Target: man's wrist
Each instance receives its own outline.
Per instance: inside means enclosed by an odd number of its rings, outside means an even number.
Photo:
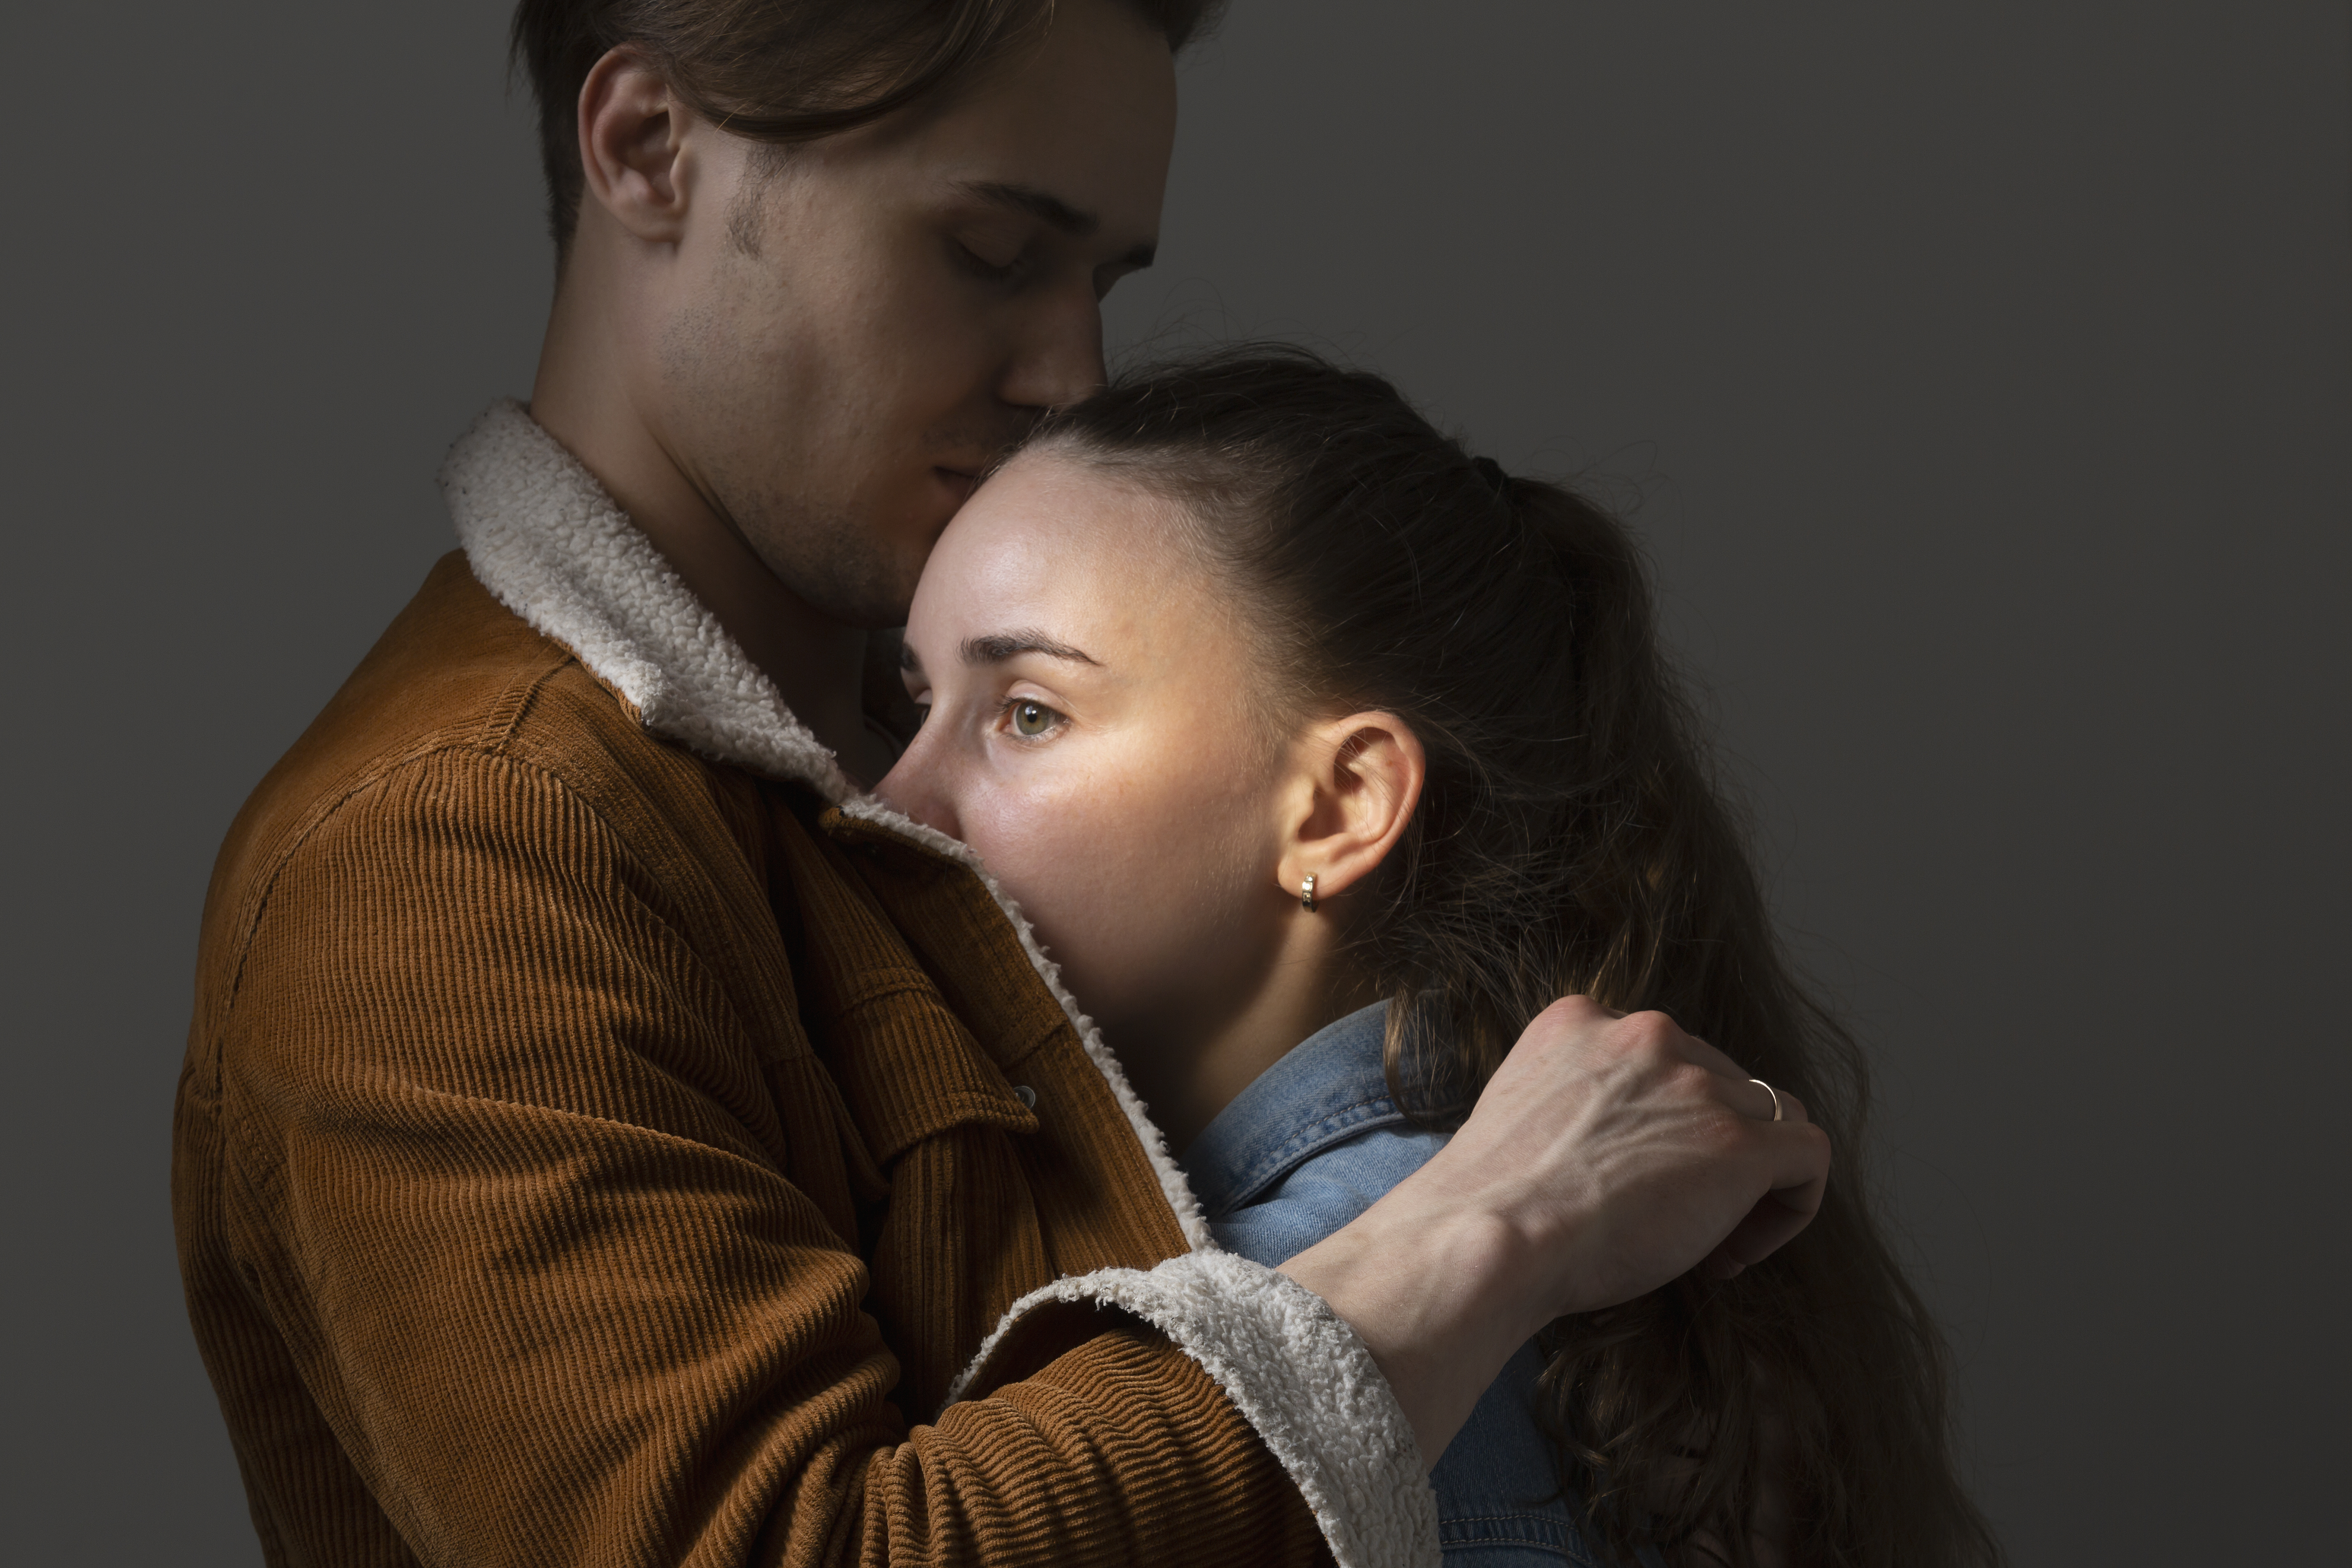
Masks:
[[[1523,1240],[1503,1219],[1474,1208],[1438,1208],[1393,1200],[1405,1194],[1402,1187],[1355,1221],[1281,1265],[1280,1271],[1322,1298],[1358,1333],[1388,1380],[1417,1437],[1424,1465],[1432,1468],[1504,1363],[1546,1320],[1521,1299]]]

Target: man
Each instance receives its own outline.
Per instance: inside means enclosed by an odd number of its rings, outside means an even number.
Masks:
[[[857,700],[867,631],[898,623],[928,547],[992,457],[1036,413],[1100,382],[1099,296],[1151,254],[1173,122],[1172,58],[1202,7],[1143,0],[526,0],[516,29],[542,104],[562,272],[532,404],[495,407],[454,449],[444,478],[464,552],[446,560],[239,816],[211,887],[176,1132],[175,1205],[191,1309],[271,1563],[574,1563],[1433,1561],[1436,1531],[1423,1473],[1509,1352],[1550,1317],[1630,1298],[1695,1265],[1737,1268],[1801,1228],[1826,1173],[1826,1144],[1801,1121],[1765,1122],[1735,1068],[1664,1022],[1565,1002],[1533,1027],[1449,1152],[1360,1221],[1276,1272],[1220,1254],[1119,1068],[968,856],[895,820],[856,791],[890,756]]]

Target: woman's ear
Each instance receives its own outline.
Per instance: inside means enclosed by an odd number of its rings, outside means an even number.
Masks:
[[[675,243],[684,234],[687,201],[687,130],[691,112],[674,97],[666,80],[632,47],[624,45],[606,53],[593,68],[583,85],[578,105],[577,133],[587,201],[593,201],[635,237],[652,243]]]
[[[1298,742],[1297,772],[1290,791],[1277,875],[1286,895],[1299,897],[1305,879],[1314,877],[1316,900],[1341,893],[1364,880],[1381,864],[1408,826],[1425,782],[1427,759],[1418,738],[1403,721],[1391,713],[1367,710],[1316,725]]]

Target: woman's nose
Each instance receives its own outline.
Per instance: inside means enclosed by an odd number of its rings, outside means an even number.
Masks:
[[[961,838],[960,825],[953,808],[953,792],[948,777],[949,750],[937,740],[941,729],[927,718],[904,753],[873,790],[877,798],[915,821],[954,837]]]

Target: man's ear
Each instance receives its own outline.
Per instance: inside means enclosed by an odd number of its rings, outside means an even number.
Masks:
[[[691,113],[635,48],[626,45],[606,52],[587,75],[578,102],[577,133],[587,198],[603,207],[629,233],[648,243],[675,244],[684,234],[688,180],[686,134]]]
[[[1285,895],[1298,898],[1305,878],[1314,876],[1317,900],[1340,893],[1363,881],[1380,866],[1406,830],[1425,783],[1427,759],[1412,729],[1394,714],[1367,710],[1314,726],[1298,744],[1299,772],[1291,791],[1277,874]]]

